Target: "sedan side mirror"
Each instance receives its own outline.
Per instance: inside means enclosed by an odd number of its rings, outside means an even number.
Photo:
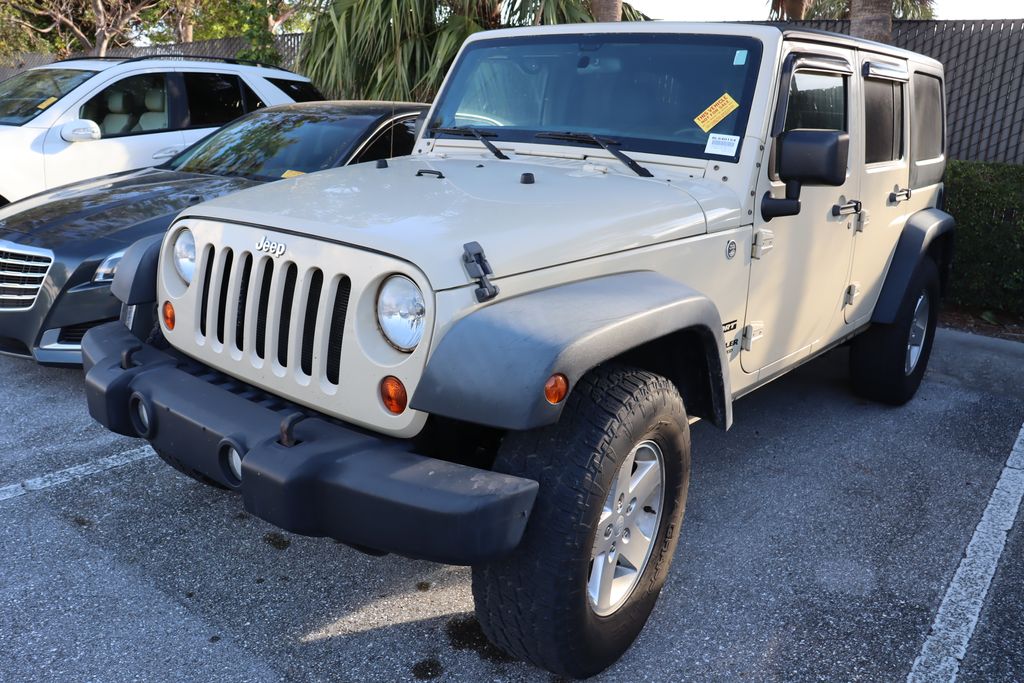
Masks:
[[[786,197],[782,199],[772,198],[769,192],[764,194],[761,206],[762,217],[766,222],[775,217],[797,215],[800,210],[800,194],[802,185],[842,186],[846,181],[849,149],[849,134],[843,131],[808,129],[794,129],[783,133],[777,138],[778,152],[778,175],[786,185]]]
[[[98,140],[102,137],[100,128],[94,121],[86,119],[78,119],[69,122],[63,125],[60,130],[61,139],[73,143],[94,140]]]

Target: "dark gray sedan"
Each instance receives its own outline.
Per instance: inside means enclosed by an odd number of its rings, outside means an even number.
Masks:
[[[165,231],[179,212],[187,206],[259,184],[334,167],[408,154],[412,151],[417,117],[427,109],[426,105],[384,102],[316,102],[265,108],[241,118],[188,149],[163,166],[102,177],[41,193],[0,209],[0,353],[31,357],[47,365],[77,365],[81,363],[81,339],[90,327],[119,317],[120,303],[110,294],[110,283],[125,249],[139,239]]]

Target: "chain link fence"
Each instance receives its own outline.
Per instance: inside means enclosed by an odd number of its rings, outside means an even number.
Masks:
[[[945,65],[947,80],[947,109],[948,151],[951,158],[1024,164],[1024,19],[991,21],[894,21],[893,44],[937,59]],[[110,51],[112,56],[134,57],[160,53],[233,58],[247,45],[241,37],[181,44],[129,48]],[[22,70],[50,62],[52,57],[28,53],[0,62],[0,80]],[[296,68],[302,34],[289,34],[274,37],[284,68]],[[775,24],[782,28],[808,28],[849,34],[849,21],[806,21]]]

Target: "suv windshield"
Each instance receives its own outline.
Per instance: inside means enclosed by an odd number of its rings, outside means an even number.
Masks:
[[[90,70],[46,68],[27,71],[0,82],[0,125],[21,125],[36,117],[72,90],[98,72]]]
[[[337,165],[361,138],[372,120],[366,117],[350,116],[341,112],[327,113],[317,111],[261,110],[237,120],[171,160],[167,166],[178,171],[213,175],[240,176],[265,181],[323,170]]]
[[[563,36],[532,36],[478,41],[467,46],[439,100],[430,128],[473,127],[485,131],[493,139],[579,146],[579,140],[536,138],[538,133],[564,133],[589,134],[613,139],[620,149],[697,158],[736,158],[746,124],[762,51],[761,42],[748,37],[663,34],[607,34]]]

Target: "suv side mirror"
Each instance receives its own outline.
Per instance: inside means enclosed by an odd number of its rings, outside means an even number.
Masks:
[[[768,221],[775,217],[797,215],[800,210],[800,194],[802,185],[842,186],[846,179],[849,149],[849,134],[843,131],[808,129],[794,129],[783,133],[777,138],[778,152],[777,174],[786,185],[786,197],[782,199],[774,198],[767,192],[762,199],[761,212],[764,220]]]
[[[102,137],[100,128],[94,121],[86,119],[78,119],[69,122],[61,126],[60,133],[61,138],[68,142],[80,142],[94,140],[98,140]]]

